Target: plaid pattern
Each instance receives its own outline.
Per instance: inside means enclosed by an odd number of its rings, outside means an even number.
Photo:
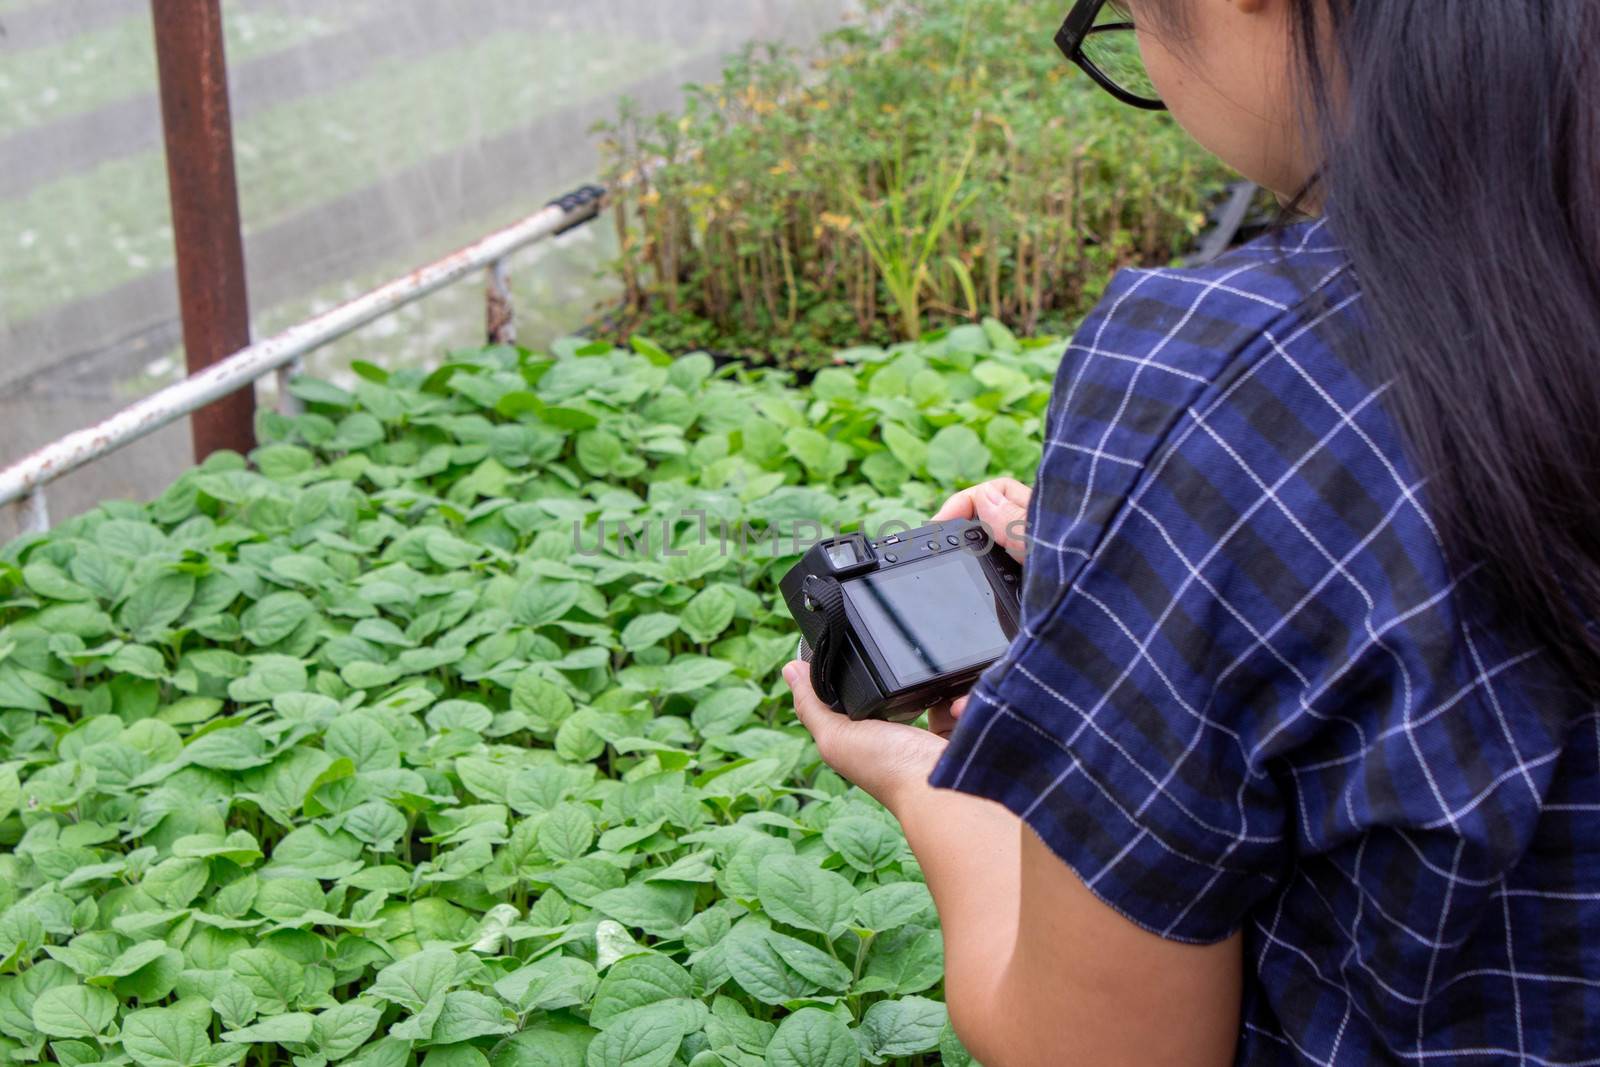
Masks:
[[[1544,655],[1512,644],[1448,568],[1418,480],[1376,388],[1338,360],[1340,332],[1360,328],[1359,288],[1324,225],[1305,223],[1197,271],[1124,271],[1069,347],[1047,415],[1048,440],[1030,508],[1023,633],[981,680],[932,783],[994,799],[1019,814],[1101,899],[1134,922],[1169,939],[1206,944],[1243,929],[1248,966],[1239,1063],[1600,1064],[1600,720],[1592,703],[1563,688]]]

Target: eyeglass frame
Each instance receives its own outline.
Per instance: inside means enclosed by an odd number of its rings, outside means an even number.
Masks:
[[[1065,57],[1080,68],[1105,91],[1124,104],[1146,111],[1167,111],[1167,105],[1158,99],[1142,96],[1122,87],[1109,75],[1100,69],[1084,52],[1084,45],[1091,36],[1098,33],[1132,31],[1136,28],[1133,23],[1125,21],[1096,26],[1095,22],[1109,0],[1079,0],[1067,16],[1055,38],[1055,43]]]

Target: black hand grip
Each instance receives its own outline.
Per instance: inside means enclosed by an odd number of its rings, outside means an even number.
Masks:
[[[582,216],[571,221],[554,231],[555,235],[561,235],[589,222],[598,216],[601,203],[607,194],[607,190],[601,186],[591,184],[583,186],[549,202],[545,207],[556,207],[568,213],[588,209]]]

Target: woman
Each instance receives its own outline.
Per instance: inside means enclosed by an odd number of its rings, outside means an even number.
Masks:
[[[817,701],[800,662],[784,671],[824,760],[878,798],[902,821],[943,917],[949,1006],[958,1033],[985,1066],[1600,1062],[1600,641],[1600,320],[1600,5],[1591,0],[1136,0],[1082,0],[1063,29],[1062,47],[1124,101],[1169,110],[1203,145],[1309,217],[1203,270],[1123,272],[1069,347],[1053,393],[1036,487],[996,483],[958,493],[940,517],[979,516],[998,532],[1027,515],[1023,633],[958,707],[934,711],[931,731],[836,716]],[[1151,89],[1134,68],[1090,61],[1116,35],[1135,35]]]

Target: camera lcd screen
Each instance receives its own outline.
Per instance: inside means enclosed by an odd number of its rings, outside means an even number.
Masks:
[[[976,558],[965,552],[953,552],[921,564],[885,570],[843,584],[845,594],[858,615],[863,629],[878,649],[890,672],[895,689],[906,689],[940,675],[998,658],[1010,644],[1011,628],[1002,617],[995,595]]]

